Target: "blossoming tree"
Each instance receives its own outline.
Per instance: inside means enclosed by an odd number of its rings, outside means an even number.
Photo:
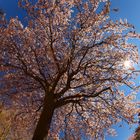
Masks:
[[[74,139],[81,137],[96,139],[104,139],[104,132],[111,133],[110,129],[111,125],[123,120],[132,123],[134,114],[136,113],[135,104],[133,101],[134,94],[127,94],[127,97],[119,87],[125,85],[132,88],[130,79],[135,72],[133,67],[126,68],[124,62],[129,60],[132,64],[138,62],[138,52],[136,46],[128,42],[128,38],[134,38],[139,36],[134,32],[134,27],[125,20],[113,21],[109,18],[110,1],[106,0],[39,0],[33,3],[28,0],[19,0],[19,6],[26,10],[28,14],[26,20],[28,23],[23,25],[17,18],[11,18],[9,23],[1,22],[0,29],[0,69],[1,73],[0,84],[0,97],[2,101],[15,109],[18,113],[15,117],[15,128],[17,124],[17,129],[24,128],[29,133],[33,133],[32,140],[43,140],[45,137],[50,138],[58,138],[68,137]]]

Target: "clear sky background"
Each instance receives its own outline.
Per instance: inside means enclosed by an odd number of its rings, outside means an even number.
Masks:
[[[140,0],[111,0],[111,8],[119,8],[119,11],[117,12],[112,12],[110,16],[115,20],[117,20],[121,18],[124,19],[124,18],[128,20],[128,22],[134,25],[136,29],[136,32],[140,33]],[[19,19],[23,20],[23,16],[25,13],[23,10],[17,7],[17,1],[19,0],[0,0],[0,8],[2,8],[7,15],[7,18],[12,17],[16,17],[14,16],[18,15]],[[119,127],[119,124],[117,128],[118,136],[116,137],[106,137],[106,140],[127,140],[130,135],[134,132],[136,125],[132,126],[131,130],[130,127],[124,123],[123,127]],[[135,41],[139,49],[139,53],[140,51],[140,41]],[[137,100],[140,100],[139,96]],[[115,127],[116,129],[116,126]]]

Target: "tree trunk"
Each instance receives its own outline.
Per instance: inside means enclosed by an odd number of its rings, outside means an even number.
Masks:
[[[54,109],[54,105],[53,100],[51,100],[47,99],[49,100],[45,101],[42,112],[41,113],[40,117],[38,122],[34,133],[33,136],[32,140],[44,140],[44,138],[48,136],[48,132],[50,128],[51,122],[53,115]]]

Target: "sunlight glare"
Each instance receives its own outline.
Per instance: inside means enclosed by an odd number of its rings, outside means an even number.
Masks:
[[[131,62],[129,60],[125,60],[127,61],[124,61],[124,67],[128,69],[131,67]]]

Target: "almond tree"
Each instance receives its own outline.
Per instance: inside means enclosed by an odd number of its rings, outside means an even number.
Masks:
[[[123,120],[129,123],[134,122],[133,117],[136,112],[134,100],[134,94],[126,94],[118,88],[123,85],[133,88],[130,80],[135,72],[132,65],[138,61],[138,52],[136,46],[128,42],[129,38],[140,37],[134,31],[134,27],[125,20],[113,21],[109,18],[109,13],[110,1],[106,0],[51,0],[42,0],[32,3],[28,0],[20,0],[18,5],[27,11],[28,16],[24,25],[20,22],[18,18],[11,18],[9,22],[0,25],[0,69],[3,75],[0,79],[0,97],[4,104],[8,104],[14,109],[19,112],[15,117],[15,122],[20,118],[19,123],[15,123],[15,129],[24,128],[29,133],[33,133],[33,140],[42,140],[45,138],[62,138],[71,135],[71,139],[75,139],[79,137],[84,137],[87,139],[104,139],[104,132],[111,133],[110,129],[111,125]],[[129,60],[132,63],[131,67],[125,67],[124,62]]]

